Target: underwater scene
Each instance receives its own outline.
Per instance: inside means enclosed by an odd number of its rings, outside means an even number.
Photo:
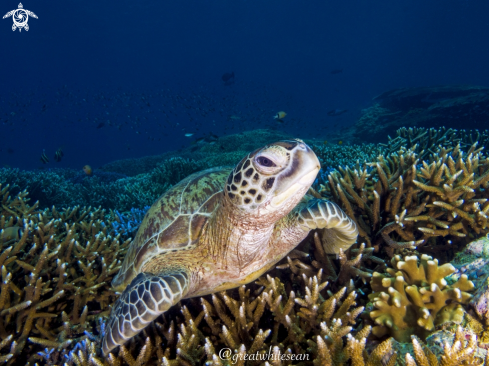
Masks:
[[[471,0],[353,1],[234,0],[127,1],[5,1],[0,2],[0,321],[0,365],[119,366],[446,366],[489,365],[489,53],[489,2]]]

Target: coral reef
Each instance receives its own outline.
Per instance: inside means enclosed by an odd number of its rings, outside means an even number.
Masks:
[[[93,364],[143,364],[155,359],[163,359],[163,364],[197,364],[204,356],[212,363],[221,348],[239,349],[238,354],[264,354],[273,349],[273,353],[301,355],[316,359],[315,364],[324,364],[321,359],[334,357],[344,364],[349,358],[344,337],[350,332],[363,307],[355,307],[356,292],[342,288],[335,294],[325,295],[327,282],[322,282],[322,270],[311,277],[302,276],[301,284],[296,284],[297,289],[287,291],[285,285],[277,278],[263,277],[251,288],[240,287],[235,298],[232,290],[205,298],[192,300],[174,309],[169,318],[176,319],[177,325],[163,318],[163,323],[156,324],[143,335],[106,360],[101,359],[97,343],[99,335],[103,333],[103,324],[97,320],[106,316],[117,295],[110,289],[111,278],[119,269],[129,242],[108,235],[114,221],[107,221],[104,210],[74,207],[59,211],[55,208],[39,210],[37,203],[31,206],[25,191],[13,197],[6,186],[1,188],[2,206],[0,221],[2,232],[2,252],[0,259],[3,280],[0,292],[0,335],[4,351],[0,356],[8,364],[43,362],[55,364],[65,362],[69,365],[85,364],[89,358]],[[139,357],[137,343],[141,341],[147,343]],[[370,328],[358,333],[365,337]]]
[[[472,296],[468,292],[474,290],[474,285],[464,274],[454,284],[448,284],[444,278],[455,272],[455,268],[450,264],[438,265],[438,260],[422,254],[421,258],[414,256],[406,256],[403,261],[397,254],[391,261],[392,268],[387,268],[387,273],[383,274],[375,272],[370,282],[373,293],[368,295],[375,309],[370,312],[371,317],[377,325],[373,327],[372,332],[375,336],[380,337],[388,334],[394,337],[398,342],[408,342],[410,336],[414,334],[424,339],[437,325],[447,322],[461,323],[464,316],[464,310],[461,304],[468,304]]]
[[[10,184],[10,191],[14,194],[25,190],[29,192],[31,200],[39,201],[40,207],[44,208],[54,206],[61,208],[80,206],[102,207],[123,212],[136,208],[140,209],[153,203],[156,199],[173,185],[192,173],[215,166],[234,165],[252,150],[269,142],[291,137],[275,131],[259,130],[235,135],[224,136],[210,143],[200,142],[182,150],[157,156],[117,161],[98,169],[90,176],[73,169],[57,169],[30,171],[0,167],[0,184]]]
[[[489,130],[477,131],[479,130],[458,130],[442,127],[437,129],[433,128],[411,127],[410,128],[402,127],[396,131],[396,137],[392,138],[388,135],[388,144],[379,144],[386,147],[389,153],[397,152],[402,147],[407,148],[411,148],[415,147],[414,152],[418,153],[418,158],[421,160],[433,153],[436,149],[441,148],[447,149],[454,146],[459,145],[462,151],[468,151],[474,145],[480,148],[483,147],[487,150],[489,147]]]
[[[120,214],[117,210],[111,211],[111,215],[116,219],[112,223],[112,231],[109,233],[114,236],[119,236],[124,239],[130,238],[133,239],[144,217],[150,206],[145,206],[143,209],[131,208],[131,210],[127,212]]]
[[[376,162],[360,165],[358,162],[354,168],[346,167],[329,175],[328,185],[321,188],[320,193],[326,195],[343,207],[345,211],[358,225],[361,238],[367,243],[367,247],[375,247],[378,251],[383,243],[391,258],[395,250],[415,248],[423,244],[423,252],[436,253],[445,248],[447,255],[479,236],[488,233],[487,214],[489,210],[489,182],[489,161],[474,144],[465,154],[458,145],[450,149],[439,148],[434,151],[429,160],[423,160],[421,165],[413,148],[407,150],[402,148],[396,153],[378,157]]]
[[[406,366],[453,366],[466,365],[468,366],[489,364],[489,352],[484,355],[478,352],[477,341],[477,337],[469,332],[465,332],[462,327],[458,327],[455,333],[449,332],[443,332],[442,340],[444,341],[442,347],[428,346],[415,336],[412,336],[413,351],[414,357],[409,353],[405,353],[405,361]]]
[[[337,168],[341,166],[348,165],[355,161],[362,162],[369,162],[375,159],[379,155],[384,153],[385,147],[378,144],[347,145],[328,145],[311,143],[311,147],[317,155],[321,163],[323,169],[333,168]],[[326,179],[320,179],[324,181]]]
[[[106,209],[122,211],[128,211],[132,208],[140,208],[150,205],[162,194],[173,185],[192,173],[209,167],[207,163],[181,158],[171,158],[158,165],[152,171],[133,177],[128,177],[121,174],[101,171],[96,170],[93,176],[80,175],[78,171],[67,169],[58,169],[47,171],[42,170],[34,171],[21,171],[17,169],[4,168],[0,169],[0,184],[9,184],[11,192],[15,194],[24,190],[28,191],[31,199],[39,201],[39,205],[43,208],[53,206],[60,208],[76,206],[102,206]]]
[[[196,161],[209,167],[228,165],[235,165],[247,154],[252,151],[269,143],[281,140],[291,139],[295,137],[286,134],[282,132],[263,129],[248,131],[236,134],[221,136],[209,142],[205,140],[193,143],[189,146],[179,150],[168,152],[158,156],[152,156],[135,159],[131,159],[119,160],[105,165],[100,168],[105,171],[115,172],[132,176],[147,173],[163,163],[167,160],[174,158],[182,158]]]
[[[110,279],[120,268],[120,261],[130,241],[122,242],[118,237],[114,238],[107,234],[111,223],[105,220],[105,210],[75,207],[59,211],[55,207],[39,211],[37,203],[31,206],[26,192],[11,195],[7,187],[0,187],[1,206],[0,213],[0,229],[5,232],[15,228],[22,235],[4,236],[1,241],[0,265],[2,278],[0,293],[0,334],[3,352],[0,356],[2,361],[12,364],[36,360],[37,352],[44,348],[65,348],[87,336],[83,332],[91,332],[96,319],[109,311],[108,307],[115,299],[115,294],[110,288]]]
[[[382,365],[385,351],[391,348],[391,341],[383,342],[369,355],[364,351],[366,339],[372,329],[368,326],[356,332],[352,326],[363,307],[354,308],[356,293],[352,292],[346,296],[346,287],[325,299],[321,294],[327,286],[327,282],[321,283],[321,271],[314,277],[303,276],[300,287],[302,291],[286,293],[284,284],[277,278],[263,277],[254,285],[240,287],[234,299],[231,291],[223,292],[199,300],[191,301],[175,310],[173,316],[166,315],[142,333],[105,359],[100,354],[95,343],[89,340],[83,342],[73,351],[59,350],[48,353],[52,364],[66,358],[66,365],[82,366],[86,359],[97,365],[141,365],[154,363],[165,365],[195,365],[204,363],[208,365],[291,365],[346,366],[351,359],[352,364]]]
[[[296,249],[289,254],[286,259],[286,263],[278,265],[276,269],[290,269],[291,273],[291,281],[297,281],[299,277],[303,275],[310,276],[316,271],[320,269],[325,272],[325,278],[331,283],[333,288],[340,288],[346,285],[349,291],[357,290],[361,292],[360,284],[354,284],[359,278],[365,285],[370,279],[374,271],[364,266],[364,262],[376,264],[375,270],[380,271],[386,267],[385,261],[373,255],[374,248],[366,248],[364,243],[360,245],[355,244],[345,252],[341,248],[338,256],[325,254],[322,237],[328,233],[318,229],[314,234],[314,247],[310,247],[307,253]]]
[[[452,263],[457,270],[447,278],[448,283],[452,283],[459,280],[462,275],[466,275],[475,285],[475,291],[469,305],[481,319],[486,319],[489,314],[489,285],[488,281],[489,275],[489,238],[486,236],[472,242],[464,248],[461,252],[457,253]]]
[[[326,255],[323,246],[325,233],[320,230],[312,234],[270,272],[256,281],[240,288],[180,302],[138,336],[106,358],[101,355],[99,343],[110,307],[118,296],[109,285],[148,206],[174,184],[191,173],[216,165],[233,164],[251,150],[252,134],[223,137],[211,142],[199,142],[181,151],[131,162],[139,166],[131,170],[129,161],[117,162],[86,178],[73,169],[27,172],[12,169],[0,169],[0,267],[2,279],[0,286],[0,361],[10,365],[25,364],[80,365],[335,365],[479,365],[488,362],[485,350],[489,347],[488,277],[489,249],[487,216],[489,209],[489,160],[482,149],[488,142],[488,132],[407,128],[396,131],[398,136],[385,145],[313,145],[325,169],[311,193],[315,197],[325,196],[339,204],[358,225],[361,234],[358,243],[336,255]],[[282,138],[268,130],[257,134],[257,144]],[[410,338],[408,332],[414,332],[419,338]]]
[[[418,127],[437,128],[443,126],[450,128],[458,128],[462,125],[466,128],[477,128],[485,124],[489,116],[488,110],[489,102],[488,87],[470,86],[436,86],[432,87],[405,88],[392,90],[384,93],[373,99],[375,105],[363,111],[363,115],[351,129],[352,142],[359,143],[369,142],[374,143],[383,141],[387,135],[393,135],[398,128],[405,127]]]

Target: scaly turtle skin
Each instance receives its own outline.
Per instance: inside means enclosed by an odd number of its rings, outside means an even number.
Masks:
[[[148,211],[125,257],[121,270],[112,282],[113,288],[123,292],[113,307],[106,329],[102,347],[105,355],[138,333],[157,317],[182,299],[204,295],[236,287],[251,282],[270,269],[293,249],[314,229],[326,229],[331,239],[325,249],[330,253],[337,252],[339,247],[346,249],[356,241],[358,233],[355,223],[334,203],[306,195],[320,168],[320,163],[312,150],[299,139],[270,144],[249,154],[234,168],[215,168],[191,175],[167,191]]]

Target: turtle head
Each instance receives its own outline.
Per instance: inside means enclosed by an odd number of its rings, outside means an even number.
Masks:
[[[272,215],[276,220],[288,214],[303,197],[315,179],[320,167],[320,163],[314,152],[301,140],[288,140],[270,144],[249,154],[237,165],[228,178],[225,190],[225,195],[240,212],[256,212],[261,217]]]

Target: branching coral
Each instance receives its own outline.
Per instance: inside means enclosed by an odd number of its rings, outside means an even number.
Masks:
[[[413,333],[424,338],[427,333],[434,330],[435,325],[450,321],[461,322],[465,312],[460,304],[467,304],[472,297],[468,292],[474,290],[474,284],[468,280],[466,275],[462,275],[457,282],[449,285],[444,278],[455,272],[455,268],[450,264],[438,265],[438,260],[422,254],[420,261],[416,256],[406,256],[403,261],[399,255],[391,259],[392,268],[388,268],[386,274],[374,273],[370,284],[374,292],[368,296],[376,309],[370,312],[371,317],[377,325],[373,329],[373,334],[379,337],[389,334],[401,342],[407,342]]]
[[[330,168],[337,168],[355,161],[367,162],[372,160],[380,154],[382,154],[385,148],[377,144],[347,145],[326,145],[312,144],[311,147],[313,149],[321,163],[323,169]]]
[[[205,363],[209,365],[306,365],[329,366],[364,365],[379,366],[384,365],[385,353],[394,356],[391,340],[384,342],[369,355],[365,351],[366,339],[372,329],[368,326],[356,332],[352,326],[363,307],[354,307],[356,294],[352,292],[346,296],[345,288],[325,300],[321,294],[325,290],[327,283],[321,283],[321,271],[314,277],[303,276],[301,291],[287,293],[283,283],[277,278],[263,277],[254,285],[239,288],[234,299],[231,290],[200,299],[200,306],[194,301],[180,307],[181,316],[173,317],[172,322],[157,322],[104,360],[95,344],[90,339],[83,342],[72,352],[54,352],[50,355],[52,363],[66,353],[67,365],[83,366],[89,360],[94,365],[142,365],[149,364],[174,365],[196,365]],[[389,366],[397,359],[391,356]],[[272,329],[266,329],[270,324]]]
[[[256,284],[200,299],[188,300],[167,314],[174,321],[158,321],[146,331],[106,359],[102,359],[97,341],[104,330],[98,319],[106,315],[116,296],[110,289],[110,280],[118,270],[129,242],[108,236],[112,226],[104,210],[75,207],[59,211],[55,208],[39,210],[36,205],[30,206],[26,191],[12,197],[5,186],[1,191],[2,203],[2,215],[0,219],[3,252],[0,256],[3,283],[0,290],[0,335],[3,339],[0,357],[9,364],[43,362],[55,364],[65,362],[69,365],[143,365],[159,360],[165,365],[179,365],[198,364],[204,359],[216,365],[235,364],[230,360],[219,358],[219,352],[226,347],[233,350],[231,356],[244,365],[244,357],[255,355],[255,360],[248,360],[246,364],[259,364],[258,358],[269,354],[304,358],[316,364],[346,365],[350,356],[344,337],[353,331],[356,319],[364,307],[355,307],[356,293],[345,288],[334,294],[327,291],[322,272],[311,267],[310,276],[301,275],[291,290],[278,278],[262,277]],[[365,338],[370,331],[369,326],[357,334]]]
[[[334,201],[343,206],[347,214],[356,221],[359,228],[360,235],[369,247],[373,246],[380,250],[381,243],[386,243],[388,252],[392,256],[395,249],[412,248],[423,244],[433,246],[440,244],[435,250],[439,250],[442,245],[453,243],[465,244],[473,239],[474,233],[479,235],[489,232],[487,217],[489,209],[489,189],[489,160],[481,155],[481,151],[474,144],[465,155],[458,146],[448,149],[440,148],[431,157],[432,163],[424,161],[418,166],[418,158],[413,148],[377,158],[377,162],[365,164],[361,167],[358,163],[354,169],[347,167],[329,175],[329,185],[322,188],[321,193],[330,195]],[[449,241],[437,241],[436,237],[448,237]]]
[[[319,269],[323,270],[325,274],[325,278],[337,287],[348,286],[351,292],[355,288],[353,281],[359,278],[365,283],[371,278],[373,271],[367,268],[363,264],[367,261],[376,264],[376,270],[380,270],[384,268],[385,264],[383,260],[373,255],[374,248],[366,248],[364,244],[351,246],[345,253],[341,248],[338,257],[338,261],[336,261],[335,256],[326,254],[323,248],[321,237],[328,234],[320,230],[314,233],[314,247],[310,254],[297,250],[292,251],[286,258],[287,262],[276,267],[279,269],[291,269],[291,280],[294,281],[298,279],[292,277],[305,275],[309,276]],[[305,259],[311,256],[313,258],[310,264],[306,263]]]
[[[397,136],[394,138],[388,137],[388,145],[379,144],[387,148],[389,153],[397,152],[401,147],[410,148],[416,146],[415,151],[420,159],[423,159],[434,153],[437,147],[449,148],[460,144],[461,150],[465,151],[470,149],[472,145],[476,144],[480,147],[489,147],[489,130],[477,131],[479,130],[457,130],[450,128],[441,127],[437,129],[433,128],[428,128],[409,127],[411,128],[402,127],[396,131]]]
[[[115,295],[110,289],[109,280],[120,268],[120,257],[124,254],[129,242],[122,243],[119,239],[108,236],[107,228],[111,224],[103,222],[105,214],[104,210],[74,207],[59,212],[55,207],[41,211],[36,210],[37,204],[30,206],[26,191],[14,196],[9,196],[8,186],[1,189],[2,201],[2,214],[0,218],[0,228],[4,233],[12,228],[21,231],[21,235],[0,242],[1,247],[0,262],[2,281],[0,292],[0,336],[6,343],[2,348],[9,346],[9,353],[0,357],[8,358],[8,364],[35,360],[37,346],[61,349],[80,339],[88,337],[83,333],[91,329],[91,322],[108,310],[108,305],[114,301]]]
[[[115,219],[112,223],[112,229],[110,233],[114,236],[120,235],[124,239],[129,237],[134,238],[139,227],[145,215],[149,208],[149,206],[147,206],[142,209],[135,208],[131,208],[128,212],[120,213],[117,210],[113,211],[111,209],[111,216]]]

